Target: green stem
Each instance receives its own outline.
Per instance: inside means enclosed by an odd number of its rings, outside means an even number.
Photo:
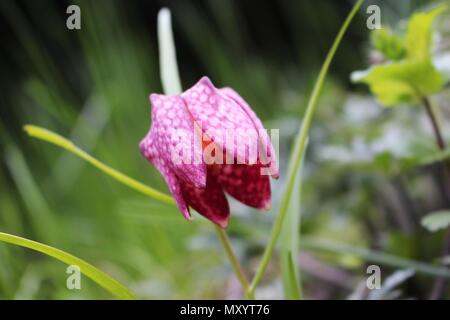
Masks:
[[[428,97],[423,97],[422,100],[426,110],[428,116],[432,125],[433,130],[435,137],[437,146],[442,150],[446,150],[446,145],[445,141],[442,136],[438,120],[436,114],[436,113]]]
[[[296,196],[292,197],[289,205],[288,212],[286,216],[282,231],[282,235],[280,255],[280,261],[283,284],[286,299],[295,300],[299,300],[303,299],[303,293],[301,281],[301,271],[298,265],[299,241],[300,237],[301,213],[301,195],[302,175],[304,160],[304,158],[302,158],[300,167],[298,171],[293,190]]]
[[[288,180],[278,213],[268,244],[265,249],[262,259],[251,284],[249,292],[253,293],[263,276],[273,253],[275,246],[280,234],[292,194],[296,174],[299,168],[300,162],[303,156],[309,131],[321,91],[332,60],[340,44],[345,33],[354,17],[362,4],[363,0],[358,0],[349,14],[336,37],[332,46],[323,64],[312,93],[307,108],[300,131],[295,142],[295,146],[291,155],[287,174]]]
[[[249,290],[249,284],[247,279],[243,272],[239,262],[234,253],[230,243],[229,239],[225,230],[215,224],[215,229],[219,239],[221,242],[228,258],[233,270],[241,285],[248,299],[254,299],[253,294]]]

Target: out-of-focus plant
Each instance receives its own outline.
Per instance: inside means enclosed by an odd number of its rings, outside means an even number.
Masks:
[[[383,29],[378,29],[372,33],[372,43],[375,49],[381,53],[387,58],[393,61],[398,61],[404,58],[406,54],[406,49],[403,40],[401,36],[395,33],[388,27],[384,27]]]
[[[436,18],[446,10],[447,6],[442,5],[429,12],[416,14],[411,17],[404,37],[393,33],[388,29],[375,30],[372,37],[374,46],[388,61],[374,66],[365,71],[353,72],[352,77],[353,81],[367,84],[380,103],[387,107],[396,106],[402,104],[416,104],[421,103],[431,95],[441,91],[445,83],[444,78],[433,65],[431,52],[432,46],[432,26]]]
[[[367,70],[354,72],[351,77],[354,82],[365,83],[379,102],[386,107],[392,107],[402,105],[423,105],[430,120],[434,133],[437,146],[441,151],[441,159],[444,164],[444,176],[446,187],[446,199],[450,202],[450,163],[447,159],[447,145],[442,134],[435,108],[432,104],[430,97],[444,89],[446,82],[445,78],[433,63],[433,25],[438,17],[448,9],[448,5],[441,5],[427,12],[416,13],[410,18],[404,35],[396,34],[386,27],[372,32],[372,45],[383,57],[383,61],[371,67]],[[438,212],[427,215],[422,221],[422,225],[432,232],[448,227],[448,212]],[[447,280],[438,277],[431,298],[439,298],[445,290]],[[448,229],[443,251],[443,256],[450,254],[450,229]],[[412,161],[407,161],[411,165],[421,164],[417,158]],[[392,163],[394,159],[387,158],[387,162]]]

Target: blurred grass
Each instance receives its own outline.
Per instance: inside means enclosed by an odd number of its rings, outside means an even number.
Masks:
[[[72,1],[82,7],[82,31],[65,30],[65,2],[0,1],[0,17],[10,35],[0,51],[0,83],[5,92],[0,98],[0,146],[2,150],[0,177],[0,230],[38,240],[81,256],[129,287],[139,296],[145,298],[184,298],[239,297],[231,272],[224,261],[220,246],[210,228],[199,220],[187,223],[175,209],[169,209],[116,183],[67,153],[25,137],[21,130],[23,123],[34,123],[59,132],[107,163],[167,193],[163,180],[138,152],[137,144],[150,127],[148,93],[162,91],[159,78],[155,25],[156,12],[163,3],[104,1]],[[270,128],[281,128],[280,155],[282,169],[286,161],[289,145],[305,106],[305,95],[309,92],[326,51],[351,2],[324,1],[319,4],[299,1],[264,2],[257,11],[249,1],[164,1],[172,11],[179,65],[184,87],[188,87],[205,73],[219,86],[230,85],[241,93]],[[368,35],[362,14],[351,28],[336,58],[335,67],[319,102],[317,120],[311,134],[310,149],[305,164],[305,186],[302,192],[302,234],[347,244],[370,247],[415,260],[432,261],[439,250],[439,235],[428,236],[419,228],[405,231],[390,203],[399,199],[386,199],[376,191],[389,179],[370,169],[352,172],[337,162],[326,162],[321,156],[325,145],[350,146],[355,137],[374,139],[387,129],[389,122],[385,113],[372,118],[373,122],[353,123],[346,110],[353,88],[347,82],[349,72],[364,66],[365,40]],[[61,264],[16,248],[0,245],[0,298],[86,299],[110,297],[102,289],[85,281],[81,291],[68,291],[65,287],[66,273]],[[253,271],[274,216],[274,212],[261,214],[232,202],[231,234],[240,259],[248,270]],[[424,196],[430,172],[409,172],[411,193],[422,204],[415,206],[421,212],[440,203],[436,196]],[[339,249],[322,260],[334,267],[351,271],[354,277],[364,277],[365,255],[349,263],[348,254]],[[379,2],[388,21],[396,21],[422,5],[424,1],[390,1]],[[310,286],[328,288],[322,280],[305,275],[306,296],[314,297],[316,293]],[[389,110],[390,118],[403,119],[400,126],[410,130],[414,111],[407,114]],[[275,289],[280,280],[277,276],[278,264],[270,266],[266,285]],[[273,182],[274,209],[278,204],[280,186],[285,181],[282,174],[280,181]],[[420,296],[427,287],[427,282],[419,278],[414,294]],[[377,107],[364,99],[358,107],[368,110]],[[344,297],[343,290],[333,296]]]

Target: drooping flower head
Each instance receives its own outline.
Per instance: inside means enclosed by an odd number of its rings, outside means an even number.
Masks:
[[[158,170],[162,174],[177,205],[185,218],[190,219],[190,207],[208,219],[222,227],[226,227],[229,220],[229,205],[224,193],[227,193],[246,205],[260,209],[269,209],[271,200],[270,177],[278,178],[278,170],[274,149],[260,120],[240,95],[230,88],[217,89],[206,76],[191,88],[179,95],[169,96],[158,94],[150,94],[152,110],[152,122],[150,130],[140,144],[140,149],[143,154]]]

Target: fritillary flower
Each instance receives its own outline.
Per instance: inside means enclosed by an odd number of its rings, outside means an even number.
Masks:
[[[206,76],[192,87],[179,95],[170,96],[158,94],[150,94],[152,110],[152,122],[150,130],[140,144],[141,152],[162,174],[179,209],[185,218],[191,219],[190,207],[208,219],[222,227],[228,226],[230,211],[225,192],[248,206],[259,209],[269,209],[271,201],[270,177],[278,178],[278,170],[273,146],[260,120],[240,95],[230,88],[217,89]]]

